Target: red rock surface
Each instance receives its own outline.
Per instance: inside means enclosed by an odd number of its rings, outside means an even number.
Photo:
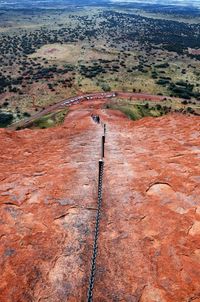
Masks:
[[[96,110],[107,124],[106,151],[102,218],[96,280],[94,294],[94,301],[103,302],[112,301],[143,302],[200,301],[200,137],[200,121],[198,117],[175,115],[170,115],[160,118],[146,118],[133,123],[117,111]],[[100,143],[101,127],[93,122],[90,116],[93,110],[80,107],[70,113],[61,127],[45,130],[26,130],[15,132],[0,130],[0,151],[1,157],[0,168],[0,256],[0,302],[41,302],[86,301],[86,296],[91,257],[97,193],[97,165],[100,154]]]

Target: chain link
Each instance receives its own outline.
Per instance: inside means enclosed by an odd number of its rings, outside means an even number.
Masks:
[[[95,230],[93,248],[93,252],[91,264],[91,270],[89,282],[88,294],[87,298],[87,302],[92,302],[93,300],[93,291],[95,279],[96,265],[96,261],[98,250],[98,244],[99,228],[101,215],[102,197],[102,190],[103,178],[104,166],[104,162],[105,161],[101,160],[99,162],[99,171],[98,190],[98,199],[97,208],[96,219]]]

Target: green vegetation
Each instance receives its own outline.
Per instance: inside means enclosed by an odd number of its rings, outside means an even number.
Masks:
[[[111,91],[111,87],[106,83],[102,83],[101,86],[102,90],[105,92],[107,92]]]
[[[55,113],[51,113],[40,118],[36,120],[31,124],[30,128],[37,128],[44,129],[56,126],[57,125],[59,125],[63,123],[66,116],[68,112],[68,109],[64,109],[66,110],[59,111]]]
[[[157,11],[153,5],[144,12],[144,5],[139,5],[140,9],[136,8],[134,4],[128,4],[124,7],[116,5],[108,5],[95,6],[96,1],[91,5],[83,4],[82,0],[79,7],[70,4],[71,9],[53,10],[46,9],[16,10],[1,10],[0,31],[0,106],[14,114],[13,123],[25,117],[33,116],[38,111],[65,98],[81,93],[109,91],[118,91],[141,92],[157,95],[171,96],[189,100],[200,100],[200,42],[199,19],[194,10],[189,8],[184,12],[178,7],[171,9],[162,7]],[[50,127],[53,122],[48,119],[40,121],[41,127]],[[146,110],[139,108],[136,115],[142,116],[147,114]],[[158,114],[157,109],[152,109],[150,114]],[[177,22],[186,17],[189,22]],[[194,18],[198,18],[194,24],[189,24]],[[163,18],[159,18],[161,12]]]
[[[106,109],[110,109],[119,110],[125,114],[129,119],[134,120],[138,120],[144,117],[149,117],[147,116],[154,117],[158,117],[164,114],[165,114],[165,110],[162,108],[159,109],[155,107],[149,107],[148,103],[146,104],[135,104],[131,105],[129,104],[125,104],[121,103],[123,104],[108,104],[106,105]]]
[[[0,112],[0,127],[3,128],[1,127],[6,127],[11,124],[13,119],[13,115],[10,113],[8,113]]]
[[[188,103],[169,100],[168,100],[160,102],[152,102],[136,101],[120,100],[122,99],[115,101],[109,103],[105,105],[105,109],[109,109],[118,110],[124,113],[130,119],[135,121],[145,117],[159,117],[169,113],[175,112],[179,113],[186,114],[200,115],[200,106],[195,103],[196,102],[192,103],[191,101],[186,102]]]

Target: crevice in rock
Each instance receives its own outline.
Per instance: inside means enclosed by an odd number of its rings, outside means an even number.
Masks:
[[[179,157],[182,157],[186,154],[179,154],[175,155],[169,158],[172,159]]]
[[[0,205],[7,205],[11,206],[20,207],[19,205],[11,202],[2,202],[4,203],[0,203]]]
[[[148,216],[145,215],[141,217],[140,217],[138,222],[140,223],[142,221]]]
[[[4,236],[5,238],[6,234],[2,234],[1,236],[0,234],[0,241]]]
[[[187,237],[189,235],[190,231],[193,227],[194,223],[187,229]]]
[[[165,182],[153,182],[155,183],[150,184],[148,188],[146,189],[146,193],[147,193],[153,188],[157,186],[159,187],[160,186],[164,186],[168,187],[172,190],[174,191],[172,187],[169,183]]]
[[[187,302],[191,302],[197,300],[198,298],[198,301],[200,297],[200,293],[198,293],[194,295],[187,300]]]
[[[66,216],[70,214],[70,210],[78,208],[77,206],[73,206],[73,207],[68,208],[67,212],[62,214],[58,216],[53,219],[55,221],[56,220],[65,218]]]
[[[95,207],[88,207],[84,208],[87,210],[91,210],[96,211],[98,209]]]
[[[54,218],[54,221],[57,220],[65,218],[68,214],[69,215],[68,211],[67,213],[65,213],[59,216]]]
[[[44,176],[46,173],[46,171],[43,171],[39,172],[35,172],[33,175],[33,177],[37,177]]]

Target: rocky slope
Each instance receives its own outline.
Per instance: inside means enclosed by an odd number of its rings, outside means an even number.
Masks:
[[[0,130],[0,151],[1,157],[0,168],[0,272],[0,302],[36,302],[85,301],[90,268],[97,193],[97,166],[100,155],[100,137],[103,129],[91,120],[91,113],[98,112],[107,125],[106,149],[103,206],[99,247],[98,264],[94,294],[94,301],[162,302],[175,301],[179,302],[200,301],[200,137],[200,118],[178,115],[170,115],[160,118],[148,118],[135,122],[129,121],[123,114],[113,111],[80,107],[70,113],[61,127],[45,130],[26,130],[15,132]]]

